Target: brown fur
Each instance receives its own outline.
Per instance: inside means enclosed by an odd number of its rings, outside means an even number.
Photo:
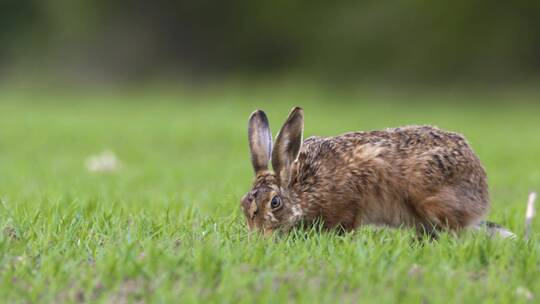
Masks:
[[[478,224],[489,208],[489,199],[485,172],[479,160],[463,136],[429,126],[412,126],[375,131],[355,132],[327,138],[311,137],[302,142],[303,120],[303,110],[295,107],[278,135],[271,158],[275,173],[268,169],[269,155],[267,147],[271,146],[271,137],[265,113],[258,110],[251,115],[249,128],[251,152],[256,176],[252,189],[241,201],[250,228],[270,232],[276,230],[288,230],[301,222],[310,223],[321,219],[326,228],[341,227],[349,231],[366,224],[396,227],[412,227],[422,231],[441,230],[457,231],[469,226]],[[276,194],[281,201],[281,206],[273,211],[270,202]],[[251,134],[264,134],[259,138],[253,139]]]

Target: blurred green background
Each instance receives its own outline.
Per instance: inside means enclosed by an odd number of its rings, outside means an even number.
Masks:
[[[0,77],[13,81],[47,82],[53,79],[78,83],[95,83],[140,82],[183,79],[208,82],[224,78],[274,77],[285,74],[330,83],[387,83],[414,84],[485,83],[489,84],[534,83],[540,74],[540,2],[525,0],[496,3],[484,0],[435,1],[251,1],[242,0],[218,1],[122,0],[118,1],[26,0],[1,0],[0,5]]]
[[[225,303],[338,302],[387,303],[532,303],[540,298],[540,217],[534,219],[531,240],[523,240],[525,204],[529,191],[540,190],[540,85],[540,1],[275,1],[154,1],[0,0],[0,298],[8,303],[167,303],[184,302]],[[445,235],[437,242],[417,243],[411,231],[362,229],[350,234],[300,232],[270,241],[248,233],[238,202],[252,181],[246,126],[249,114],[258,107],[266,111],[275,134],[294,105],[305,107],[305,136],[329,136],[355,130],[367,130],[411,124],[430,124],[465,134],[487,170],[493,207],[485,219],[505,225],[519,236],[516,241],[488,240],[483,234]],[[88,165],[104,155],[116,155],[118,165],[98,172]]]

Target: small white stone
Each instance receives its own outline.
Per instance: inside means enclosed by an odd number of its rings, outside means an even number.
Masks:
[[[517,287],[516,292],[517,295],[522,297],[529,301],[534,299],[534,296],[532,292],[526,288],[522,286],[518,286],[520,287]]]
[[[91,172],[111,172],[116,171],[119,167],[119,163],[118,159],[114,153],[110,150],[106,150],[99,154],[91,156],[86,159],[86,168]]]

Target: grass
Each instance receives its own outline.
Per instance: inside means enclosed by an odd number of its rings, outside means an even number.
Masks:
[[[540,94],[441,92],[419,94],[398,92],[342,93],[311,88],[270,86],[254,88],[216,88],[203,92],[142,89],[130,92],[26,93],[5,90],[0,97],[0,298],[7,303],[62,302],[216,302],[235,303],[299,301],[306,302],[420,303],[534,302],[540,298],[540,220],[536,217],[531,241],[491,239],[479,234],[466,233],[456,238],[444,234],[437,242],[417,242],[411,231],[361,229],[357,232],[343,235],[319,231],[295,232],[285,238],[266,239],[247,233],[238,200],[249,187],[252,179],[246,139],[247,116],[257,107],[266,109],[275,133],[293,105],[303,105],[306,115],[306,135],[331,135],[353,130],[426,123],[464,133],[483,161],[489,176],[493,207],[487,219],[503,224],[522,236],[526,197],[531,188],[540,190],[540,105],[533,102]],[[121,167],[113,173],[91,173],[85,169],[85,158],[108,149],[114,151],[121,162]]]

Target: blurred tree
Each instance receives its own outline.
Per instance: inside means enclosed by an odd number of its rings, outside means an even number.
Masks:
[[[403,1],[360,1],[344,0],[331,2],[298,0],[294,1],[277,0],[270,2],[239,0],[222,1],[122,0],[115,1],[25,0],[1,0],[0,9],[0,63],[17,62],[47,63],[59,72],[65,69],[138,79],[142,77],[169,73],[208,74],[238,72],[279,72],[302,71],[335,78],[390,80],[468,80],[478,78],[506,80],[540,76],[540,2],[521,0],[509,2],[495,2],[484,0],[429,1],[425,0]]]

